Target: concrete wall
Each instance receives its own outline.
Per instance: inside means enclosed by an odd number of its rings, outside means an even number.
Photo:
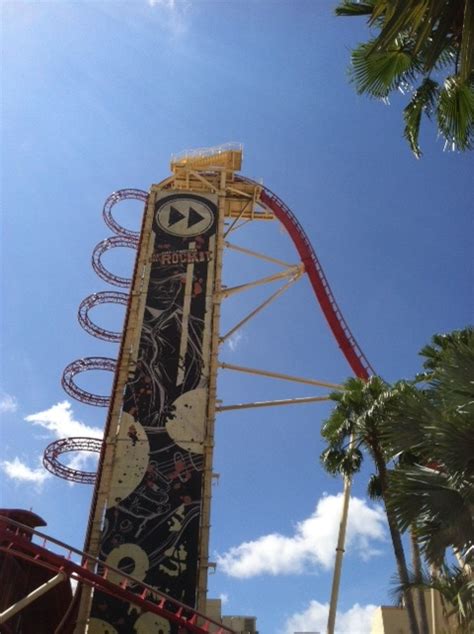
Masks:
[[[390,606],[380,606],[375,612],[372,623],[372,628],[370,634],[410,634],[407,612],[405,608]],[[429,629],[430,634],[450,634],[455,631],[455,621],[446,619],[443,613],[443,607],[439,595],[428,590],[425,593],[425,599],[427,610]]]

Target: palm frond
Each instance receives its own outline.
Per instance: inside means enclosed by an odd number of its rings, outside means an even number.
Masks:
[[[416,66],[415,61],[411,54],[399,46],[389,50],[373,52],[370,43],[361,45],[352,52],[352,70],[351,75],[359,94],[365,93],[372,97],[380,99],[386,98],[394,90],[413,79]]]
[[[424,391],[419,390],[407,383],[399,384],[397,389],[391,392],[391,398],[387,407],[380,425],[381,437],[384,445],[390,453],[392,458],[400,454],[410,452],[416,455],[419,459],[423,458],[428,459],[432,458],[432,447],[425,445],[427,440],[425,426],[430,425],[439,413]]]
[[[459,16],[462,11],[458,2],[450,2],[438,1],[436,4],[431,0],[430,23],[430,30],[422,37],[420,32],[417,33],[417,50],[422,51],[422,55],[424,60],[424,69],[426,73],[430,73],[436,65],[438,59],[443,53],[443,51],[452,47],[454,40],[457,51],[459,48],[456,35]]]
[[[471,0],[465,0],[464,7],[463,26],[459,60],[459,69],[458,69],[461,80],[467,82],[472,75],[474,66],[474,7]]]
[[[440,53],[433,67],[433,71],[437,72],[444,71],[447,69],[455,68],[456,59],[457,55],[457,50],[455,46],[451,44],[447,44]]]
[[[374,42],[374,50],[382,50],[392,45],[400,33],[407,31],[414,33],[422,26],[428,15],[428,8],[426,0],[422,1],[418,0],[393,0],[380,6],[379,11],[374,11],[373,16],[380,16],[382,11],[385,19],[383,26],[379,35]]]
[[[341,472],[341,464],[345,457],[346,452],[342,449],[334,447],[327,447],[321,454],[320,459],[321,465],[328,474],[335,475]]]
[[[463,82],[458,76],[451,76],[446,79],[444,85],[439,94],[437,113],[438,126],[441,133],[444,137],[448,146],[454,149],[465,150],[472,148],[474,141],[474,90],[472,85],[467,81]]]
[[[459,341],[447,348],[439,361],[437,369],[430,381],[432,389],[436,391],[438,398],[443,401],[445,407],[457,412],[466,414],[472,418],[474,414],[474,333],[470,333],[464,341]]]
[[[405,127],[404,134],[413,153],[418,159],[421,155],[418,139],[422,114],[429,115],[436,100],[437,128],[446,141],[446,147],[463,151],[474,148],[474,4],[472,0],[356,0],[342,0],[336,10],[336,14],[342,16],[368,16],[368,26],[377,28],[378,34],[367,42],[356,47],[352,53],[352,63],[350,75],[358,93],[379,99],[386,99],[392,91],[400,89],[404,93],[414,93],[404,112]],[[444,87],[438,91],[435,81],[429,78],[431,73],[435,73],[435,79],[444,82]],[[419,83],[421,78],[422,83],[415,92],[412,86]]]
[[[361,451],[357,448],[350,449],[346,450],[339,447],[334,447],[330,446],[323,451],[320,457],[321,464],[326,471],[332,475],[340,474],[351,477],[360,470],[363,458]]]
[[[456,566],[451,567],[443,565],[436,574],[423,572],[420,580],[415,579],[415,575],[411,572],[408,583],[402,583],[396,578],[392,583],[391,595],[399,602],[405,592],[415,589],[428,590],[433,590],[441,595],[444,614],[448,617],[455,618],[458,626],[457,632],[461,634],[468,634],[474,632],[474,581],[469,573]]]
[[[378,474],[371,474],[367,487],[367,493],[370,499],[374,500],[378,500],[382,499],[383,495],[380,477]]]
[[[451,415],[447,418],[441,418],[437,423],[426,429],[427,437],[433,446],[432,454],[434,461],[438,460],[444,467],[454,482],[473,478],[473,489],[474,487],[474,423],[472,419],[464,414]]]
[[[386,501],[387,507],[395,513],[402,531],[406,531],[411,525],[416,523],[418,538],[425,554],[431,563],[440,564],[443,560],[446,547],[453,546],[463,552],[471,545],[474,538],[474,499],[472,499],[471,487],[467,484],[463,486],[455,485],[447,473],[418,465],[410,468],[397,469],[390,473],[388,495]]]
[[[457,41],[458,25],[462,17],[463,8],[460,2],[447,2],[443,0],[393,0],[390,2],[378,3],[372,14],[373,18],[384,16],[384,20],[380,32],[372,44],[373,51],[382,51],[393,46],[396,40],[403,34],[412,42],[414,55],[420,54],[424,61],[425,74],[431,72],[440,54],[455,41],[457,48],[459,48],[459,42]]]
[[[321,429],[321,434],[325,440],[332,444],[342,444],[345,438],[349,437],[353,428],[353,423],[350,417],[346,415],[344,411],[340,408],[336,407],[331,414],[329,418],[325,420]]]
[[[422,83],[413,95],[411,100],[404,110],[404,120],[405,122],[404,135],[408,142],[413,153],[415,154],[416,158],[420,158],[422,153],[418,142],[421,119],[423,113],[430,117],[434,108],[438,92],[438,83],[429,78],[425,78]]]
[[[429,371],[436,371],[440,363],[445,352],[453,346],[463,343],[470,345],[474,337],[474,328],[467,327],[461,330],[456,330],[449,333],[438,333],[432,336],[431,343],[423,347],[419,354],[424,357],[423,367]]]
[[[344,0],[340,5],[336,7],[335,12],[336,16],[349,17],[367,15],[371,15],[373,11],[376,0],[367,0],[358,2],[349,0]]]

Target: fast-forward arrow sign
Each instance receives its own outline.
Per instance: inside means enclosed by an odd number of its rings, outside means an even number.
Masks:
[[[198,200],[183,197],[167,203],[158,209],[156,216],[156,220],[159,227],[169,234],[186,237],[196,236],[205,232],[210,228],[214,220],[214,216],[211,210],[205,203]]]

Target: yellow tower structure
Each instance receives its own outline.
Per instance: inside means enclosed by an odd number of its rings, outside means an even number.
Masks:
[[[260,186],[235,175],[242,163],[242,147],[234,144],[215,148],[182,153],[171,160],[171,176],[150,189],[146,204],[122,343],[117,365],[105,436],[105,447],[99,469],[85,548],[86,552],[189,605],[205,612],[209,561],[209,531],[218,361],[220,308],[223,292],[221,284],[222,256],[226,235],[235,223],[248,220],[273,220],[273,213],[259,204]],[[111,627],[118,632],[155,631],[151,617],[138,613],[103,593],[83,589],[77,632],[102,633]]]

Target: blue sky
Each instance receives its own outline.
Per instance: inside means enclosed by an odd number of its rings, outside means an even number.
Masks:
[[[244,143],[244,175],[262,180],[290,206],[310,237],[346,319],[374,368],[388,380],[411,376],[421,367],[417,352],[434,333],[463,327],[472,321],[472,176],[473,156],[445,152],[434,127],[426,123],[422,133],[423,160],[415,161],[402,138],[402,96],[395,96],[389,106],[357,96],[346,78],[350,47],[367,36],[363,21],[335,19],[330,0],[287,2],[108,1],[104,2],[2,2],[2,220],[1,429],[1,506],[32,508],[48,522],[48,533],[81,548],[92,489],[45,477],[38,460],[45,446],[55,438],[84,431],[80,424],[101,430],[105,411],[68,400],[60,386],[61,371],[72,359],[92,355],[116,356],[116,347],[90,338],[76,323],[76,310],[83,297],[107,287],[90,269],[91,249],[110,233],[101,220],[101,207],[108,193],[124,187],[146,188],[167,176],[171,153],[235,140]],[[211,552],[220,565],[210,580],[211,596],[224,595],[226,613],[257,615],[260,632],[280,634],[324,627],[341,483],[325,475],[317,463],[322,446],[318,430],[330,408],[321,404],[222,414],[217,421],[215,467],[221,478],[214,489]],[[222,354],[228,362],[339,382],[351,374],[326,326],[306,280],[301,280],[269,311],[250,323]],[[348,549],[342,581],[340,631],[365,631],[370,605],[386,603],[395,568],[382,513],[363,496],[369,465],[355,483]],[[226,373],[220,377],[219,392],[226,403],[314,394],[314,390]],[[296,263],[296,252],[280,228],[266,225],[236,232],[236,242]],[[247,281],[269,271],[240,256],[230,256],[224,270],[227,284]],[[223,312],[223,330],[269,293],[261,290],[228,301]],[[118,327],[124,314],[117,309],[96,308],[97,322]],[[140,205],[122,204],[117,217],[129,226],[138,226]],[[119,273],[131,269],[131,254],[110,254],[107,264]],[[96,375],[80,384],[107,392],[110,378]]]

